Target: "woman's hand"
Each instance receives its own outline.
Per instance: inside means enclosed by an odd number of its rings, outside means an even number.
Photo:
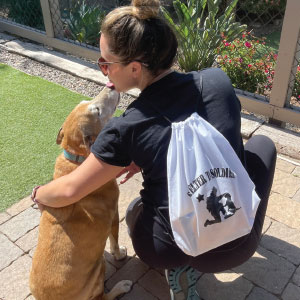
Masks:
[[[126,174],[126,175],[120,182],[121,185],[127,181],[137,173],[141,171],[140,167],[139,167],[133,162],[128,166],[126,167],[116,176],[117,178],[124,174]]]

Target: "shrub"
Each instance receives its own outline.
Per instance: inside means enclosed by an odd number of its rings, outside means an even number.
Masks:
[[[241,38],[236,39],[232,42],[228,42],[226,37],[224,37],[222,46],[218,48],[219,55],[217,58],[217,62],[222,69],[227,73],[231,80],[234,87],[251,92],[263,94],[268,90],[270,90],[270,85],[273,81],[274,73],[274,66],[277,54],[272,53],[266,53],[266,51],[259,51],[264,44],[263,40],[253,39],[250,33],[245,32]]]
[[[299,105],[300,103],[300,64],[299,66],[298,64],[297,69],[295,76],[295,79],[293,91],[292,95],[295,97],[296,97],[296,99]]]
[[[175,0],[173,4],[178,19],[178,23],[166,9],[162,8],[163,15],[176,34],[178,39],[178,53],[177,57],[180,68],[186,71],[198,70],[212,66],[216,56],[216,50],[222,43],[222,32],[226,35],[228,40],[231,41],[237,37],[246,29],[246,25],[242,25],[235,21],[235,15],[233,11],[238,0],[233,0],[223,13],[220,13],[221,0],[189,0],[185,1]]]
[[[41,30],[45,30],[42,12],[40,2],[40,0],[11,0],[7,3],[8,5],[9,10],[8,17],[10,18],[15,22],[24,25]]]
[[[76,1],[74,6],[70,12],[69,18],[66,20],[67,26],[65,30],[65,36],[74,40],[94,46],[98,46],[99,42],[100,33],[100,29],[102,21],[105,16],[106,12],[100,8],[102,7],[88,5],[87,0]]]
[[[265,45],[264,38],[260,39],[256,38],[249,33],[244,32],[241,38],[238,38],[231,42],[228,42],[227,38],[223,35],[223,43],[218,49],[217,64],[227,73],[231,80],[234,87],[247,91],[264,95],[268,95],[272,89],[277,58],[277,54],[269,50]],[[300,66],[298,66],[295,76],[295,81],[292,96],[296,97],[300,103]]]

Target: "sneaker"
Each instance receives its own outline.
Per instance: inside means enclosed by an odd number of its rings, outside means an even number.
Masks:
[[[165,275],[170,288],[171,300],[201,300],[196,290],[196,283],[199,278],[197,275],[196,270],[191,267],[187,266],[175,268],[173,269],[165,270]]]

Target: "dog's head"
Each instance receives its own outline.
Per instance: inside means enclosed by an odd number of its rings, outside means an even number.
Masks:
[[[75,107],[66,119],[58,133],[56,142],[61,145],[62,148],[75,155],[88,156],[91,147],[101,130],[107,122],[112,116],[119,102],[120,96],[116,90],[110,87],[105,87],[92,101],[83,101]]]

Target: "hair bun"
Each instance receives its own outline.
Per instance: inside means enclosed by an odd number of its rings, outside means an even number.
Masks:
[[[160,1],[158,0],[132,0],[132,4],[134,11],[135,15],[140,19],[146,19],[153,18],[157,17],[159,13]]]

